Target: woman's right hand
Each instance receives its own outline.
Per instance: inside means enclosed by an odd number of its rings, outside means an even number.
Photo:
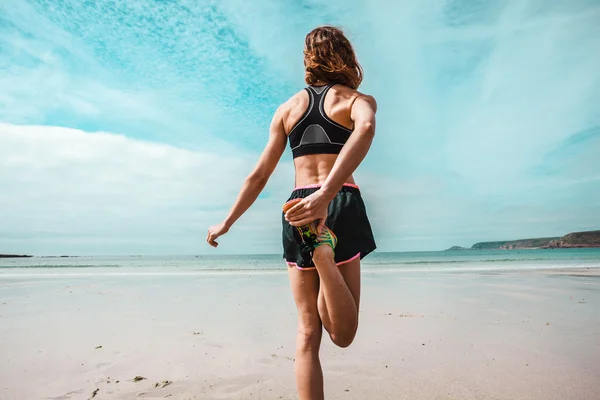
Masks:
[[[229,228],[223,221],[223,223],[216,225],[213,226],[208,229],[208,234],[206,240],[209,245],[216,248],[219,245],[216,241],[217,238],[227,233],[229,229]]]

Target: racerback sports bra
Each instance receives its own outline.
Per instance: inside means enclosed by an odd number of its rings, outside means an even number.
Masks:
[[[330,119],[325,113],[324,108],[324,100],[327,93],[334,84],[329,84],[324,86],[309,86],[305,89],[309,95],[309,106],[297,124],[293,127],[288,136],[293,158],[311,154],[338,154],[348,139],[352,131]]]

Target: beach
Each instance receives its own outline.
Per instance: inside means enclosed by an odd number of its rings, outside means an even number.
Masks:
[[[290,399],[296,399],[293,366],[296,324],[295,309],[284,268],[218,271],[151,267],[130,269],[58,268],[0,268],[0,398],[8,400],[50,399]],[[346,349],[336,348],[325,334],[321,351],[327,399],[485,399],[596,400],[600,395],[600,267],[576,266],[566,268],[444,270],[363,268],[360,325],[355,342]]]

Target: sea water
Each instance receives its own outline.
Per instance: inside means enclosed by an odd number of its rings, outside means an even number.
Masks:
[[[129,256],[95,256],[8,258],[0,259],[0,277],[32,275],[172,275],[231,274],[260,273],[269,274],[286,273],[287,267],[280,255],[255,255],[217,255]],[[581,268],[600,268],[600,249],[539,249],[535,250],[475,250],[412,252],[374,252],[362,261],[363,270],[375,273],[487,271],[500,270]]]

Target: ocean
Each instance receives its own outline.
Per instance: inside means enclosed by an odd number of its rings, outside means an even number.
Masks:
[[[0,276],[4,277],[30,275],[173,275],[190,275],[240,273],[261,273],[270,274],[285,273],[287,268],[280,255],[200,255],[170,256],[132,256],[97,256],[51,257],[12,258],[0,259]],[[600,268],[600,249],[549,249],[547,250],[501,250],[402,252],[374,252],[363,260],[363,270],[374,273],[431,272],[456,272],[508,270],[581,268]]]

